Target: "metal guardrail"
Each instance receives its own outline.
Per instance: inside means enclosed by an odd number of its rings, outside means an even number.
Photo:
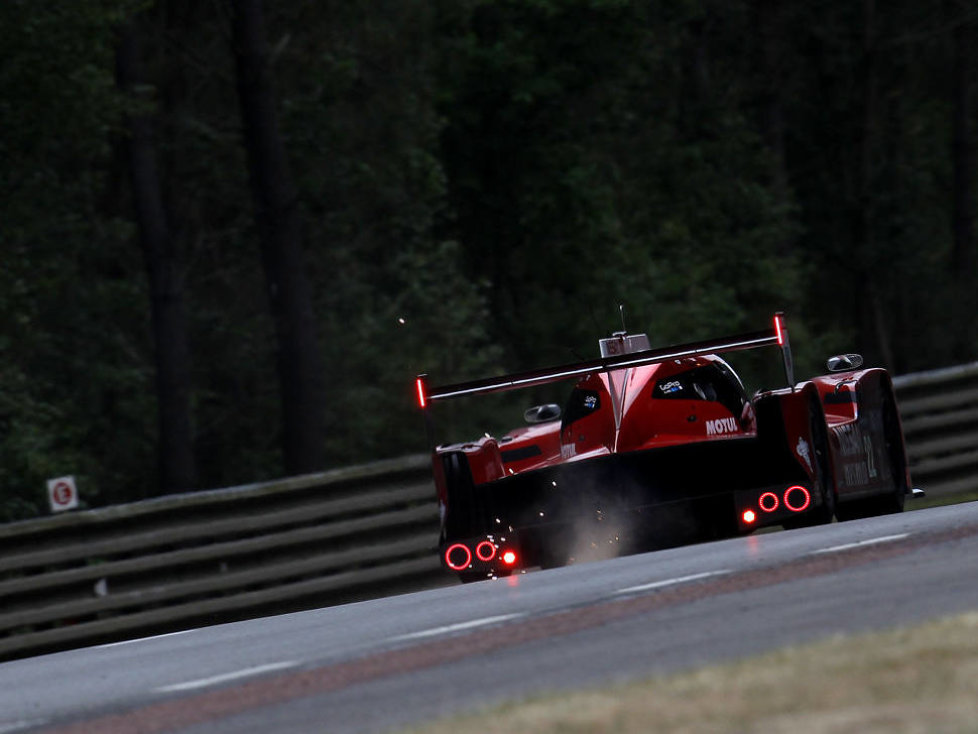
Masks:
[[[978,489],[978,362],[959,366],[895,377],[894,382],[907,446],[911,477],[915,485],[925,489],[929,495],[938,496]]]
[[[154,500],[0,526],[0,660],[179,629],[380,596],[452,583],[442,572],[436,555],[438,520],[428,456],[415,456],[260,484],[164,497]]]
[[[86,645],[450,584],[454,579],[441,571],[436,554],[438,522],[428,456],[410,457],[253,485],[163,497],[147,501],[0,526],[0,660]],[[978,488],[978,365],[974,364],[895,378],[914,482],[934,495]]]

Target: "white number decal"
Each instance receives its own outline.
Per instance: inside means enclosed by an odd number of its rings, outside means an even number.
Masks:
[[[875,463],[875,457],[873,449],[872,440],[870,436],[864,434],[863,441],[867,459],[867,465],[869,477],[874,478],[878,476],[877,469]]]

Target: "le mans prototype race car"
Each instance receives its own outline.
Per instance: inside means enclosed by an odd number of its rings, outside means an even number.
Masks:
[[[417,377],[417,396],[431,434],[431,404],[454,398],[576,380],[564,406],[544,404],[525,411],[526,424],[497,439],[488,435],[471,442],[437,446],[433,451],[433,470],[441,520],[440,553],[443,565],[465,582],[501,576],[530,567],[553,567],[581,560],[745,534],[766,526],[797,527],[902,510],[910,487],[903,433],[890,378],[883,368],[863,369],[860,355],[838,355],[827,362],[830,374],[795,383],[790,345],[783,315],[779,313],[768,330],[654,350],[645,335],[621,332],[600,341],[601,358],[591,361],[441,387],[430,386],[425,375]],[[781,350],[787,386],[748,396],[741,381],[720,354],[770,346]]]

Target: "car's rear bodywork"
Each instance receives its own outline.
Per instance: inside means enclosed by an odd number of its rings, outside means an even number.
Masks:
[[[475,441],[439,446],[433,450],[433,468],[441,516],[441,554],[444,565],[465,580],[504,575],[518,568],[559,565],[576,559],[635,551],[695,540],[726,537],[776,523],[791,526],[831,521],[832,517],[900,509],[908,486],[902,434],[888,375],[882,369],[850,370],[795,384],[787,331],[779,313],[771,330],[652,351],[645,336],[620,334],[601,341],[602,357],[594,361],[443,387],[430,387],[425,376],[417,378],[418,398],[427,415],[432,403],[461,396],[522,388],[560,380],[575,380],[562,412],[555,406],[540,406],[527,413],[533,423],[496,438],[487,435]],[[747,396],[740,380],[720,354],[767,346],[781,349],[788,387]]]

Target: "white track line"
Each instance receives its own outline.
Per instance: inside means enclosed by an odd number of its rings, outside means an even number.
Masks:
[[[658,581],[640,585],[625,588],[614,592],[617,594],[625,594],[651,590],[660,588],[727,574],[731,573],[731,570],[718,570]]]
[[[520,617],[524,614],[507,614],[468,621],[401,635],[391,638],[391,641],[396,641],[423,638],[467,630],[490,625]]]
[[[12,733],[40,726],[47,722],[44,720],[21,720],[23,721],[9,722],[0,722],[0,734],[12,734]]]
[[[137,638],[104,644],[96,646],[97,649],[108,649],[130,645],[184,635],[188,634],[197,630],[191,629],[169,633],[146,637]]]
[[[908,533],[884,536],[846,544],[839,545],[812,551],[811,555],[831,553],[857,548],[896,541],[909,537]]]
[[[257,666],[206,678],[178,683],[153,689],[159,693],[166,693],[179,692],[198,689],[262,674],[296,667],[299,663],[291,661],[285,661]]]

